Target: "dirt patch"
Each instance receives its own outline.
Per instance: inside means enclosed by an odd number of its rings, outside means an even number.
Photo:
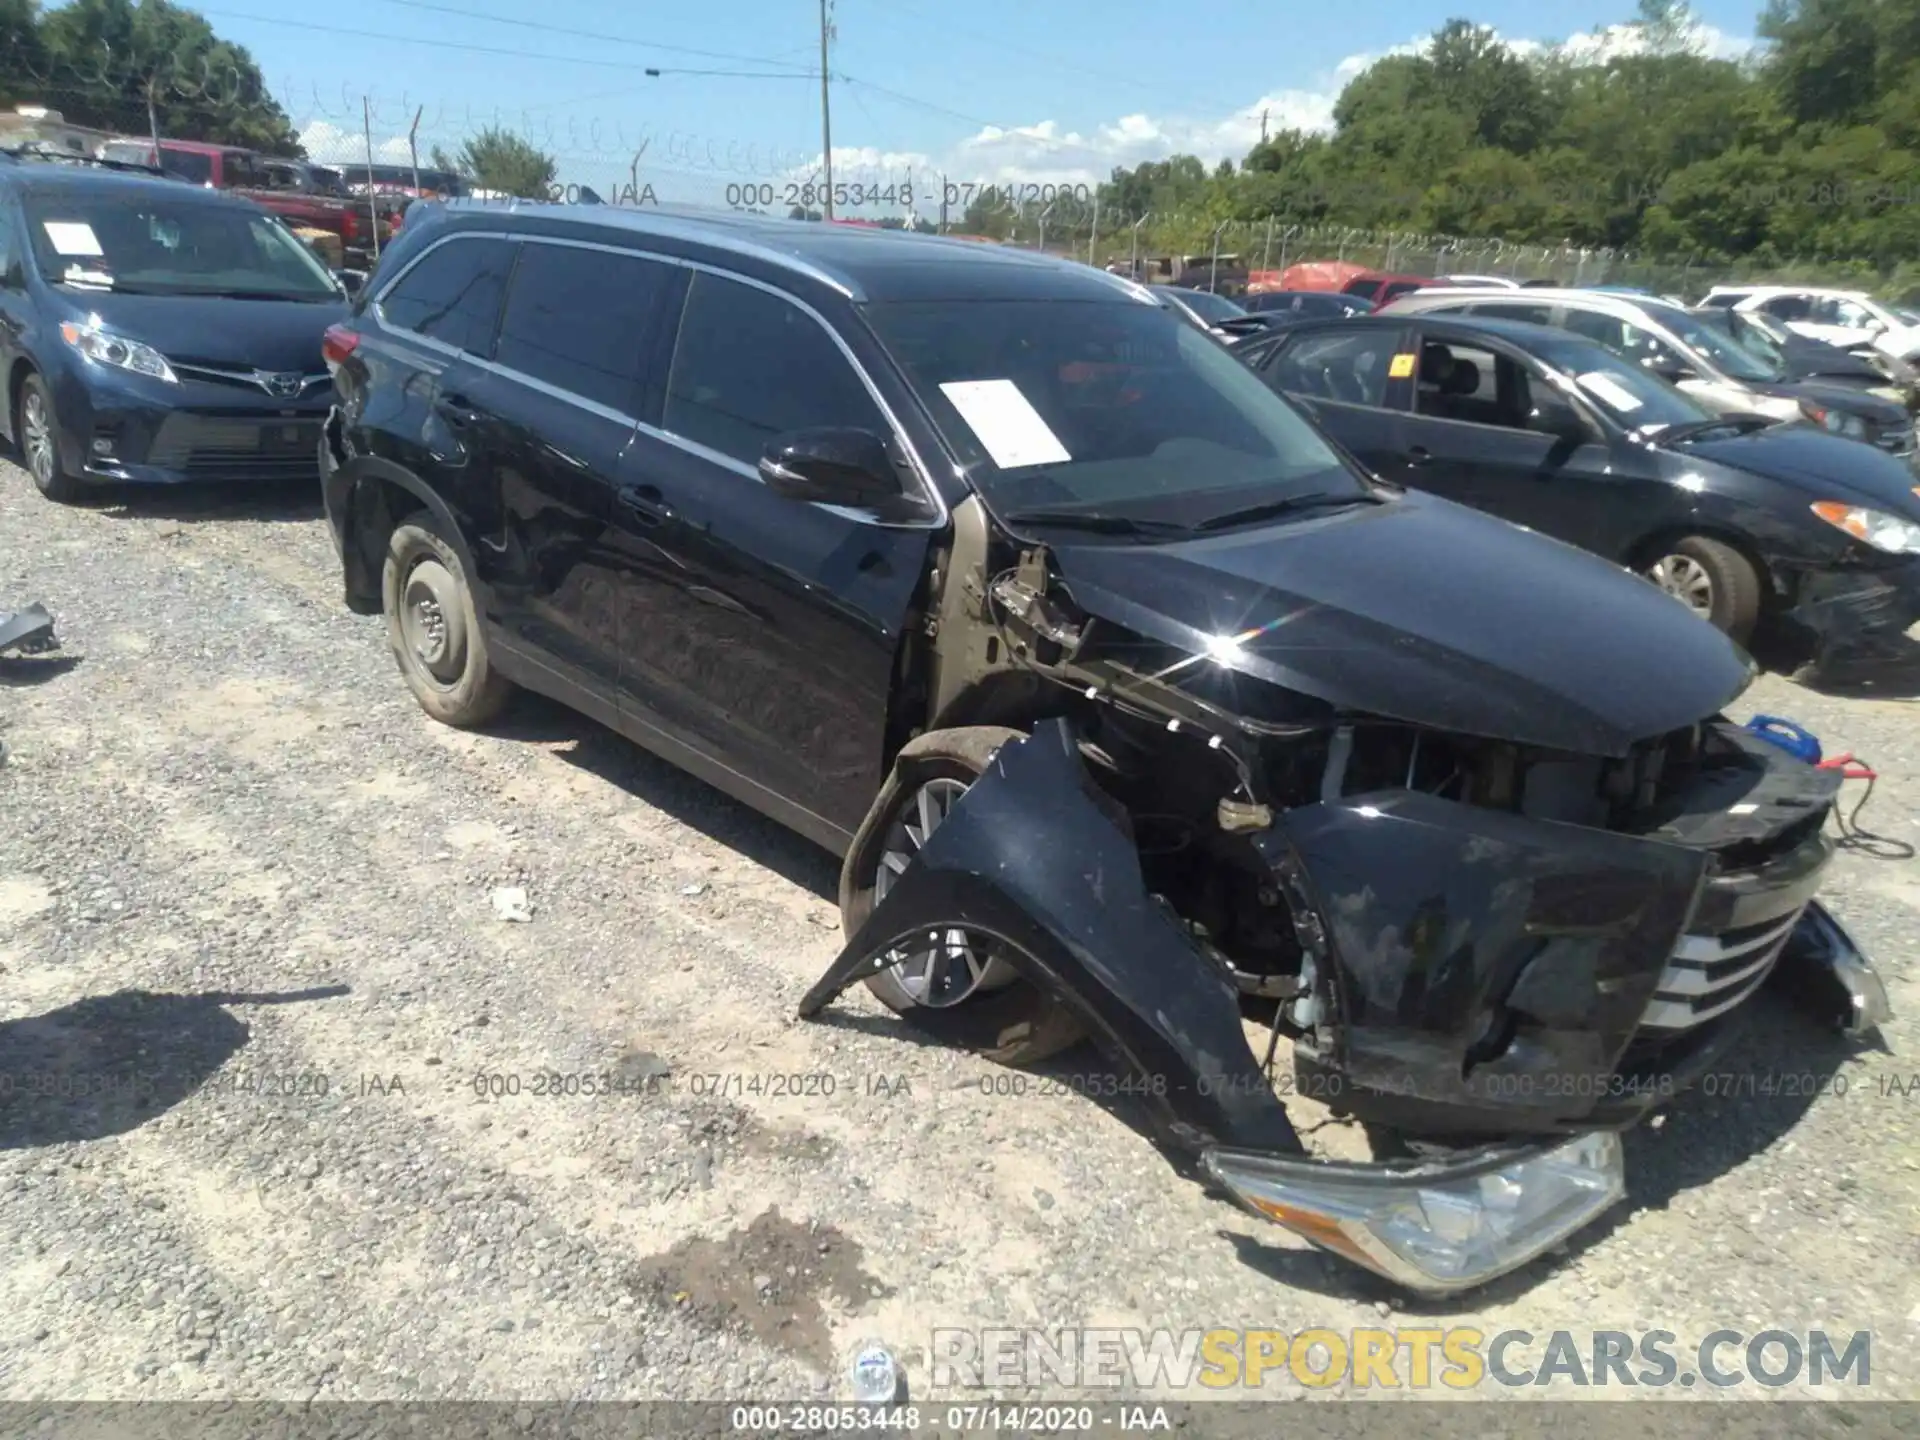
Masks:
[[[893,1293],[862,1267],[863,1249],[834,1226],[788,1220],[775,1205],[747,1225],[718,1238],[692,1237],[638,1264],[629,1282],[636,1295],[660,1307],[673,1309],[696,1326],[716,1335],[747,1335],[800,1357],[825,1372],[835,1363],[826,1306],[830,1300],[850,1310]]]

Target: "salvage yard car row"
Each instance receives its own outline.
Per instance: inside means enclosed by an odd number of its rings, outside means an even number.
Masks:
[[[360,294],[318,296],[303,314],[334,383],[317,453],[348,607],[383,618],[398,671],[427,714],[453,727],[488,725],[522,688],[566,702],[840,856],[844,948],[800,1006],[815,1017],[857,983],[930,1036],[1023,1066],[1089,1038],[1145,1081],[1163,1139],[1249,1210],[1414,1290],[1462,1290],[1512,1269],[1585,1226],[1623,1194],[1619,1136],[1711,1066],[1771,974],[1800,980],[1847,1030],[1870,1032],[1886,1015],[1878,978],[1816,898],[1833,850],[1823,830],[1841,781],[1727,717],[1755,673],[1742,648],[1617,562],[1503,520],[1467,480],[1464,506],[1367,457],[1327,412],[1374,410],[1423,386],[1466,404],[1508,405],[1538,327],[1453,321],[1446,349],[1499,352],[1485,376],[1392,342],[1408,320],[1328,320],[1281,333],[1280,356],[1331,328],[1363,325],[1385,361],[1385,391],[1301,402],[1144,288],[1090,268],[1001,247],[766,218],[459,204],[419,209]],[[100,236],[113,222],[21,209],[45,307],[135,302],[202,252],[152,217],[158,190],[127,190],[133,245],[165,251],[142,270]],[[159,411],[219,384],[145,336],[132,303],[68,361],[93,384],[110,371]],[[1299,1084],[1378,1140],[1368,1161],[1326,1155],[1279,1098]],[[297,303],[231,264],[218,324]],[[1641,485],[1663,486],[1672,432],[1640,442],[1596,430],[1582,440],[1646,462]],[[1753,484],[1738,458],[1760,439],[1697,443],[1725,485]],[[1791,423],[1813,466],[1875,449]],[[1644,370],[1611,381],[1643,405],[1690,403]],[[53,461],[89,466],[93,431],[67,420]],[[1591,345],[1551,373],[1609,378]],[[1563,412],[1600,425],[1593,381]]]

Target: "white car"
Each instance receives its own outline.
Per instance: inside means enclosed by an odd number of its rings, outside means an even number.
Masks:
[[[1439,277],[1439,285],[1450,288],[1464,287],[1481,288],[1518,289],[1523,288],[1520,281],[1507,277],[1470,274],[1451,274]]]
[[[1884,304],[1865,292],[1824,288],[1773,286],[1720,286],[1710,291],[1702,303],[1742,311],[1763,313],[1788,325],[1794,332],[1849,349],[1870,346],[1897,359],[1912,361],[1920,357],[1920,325],[1913,317]]]

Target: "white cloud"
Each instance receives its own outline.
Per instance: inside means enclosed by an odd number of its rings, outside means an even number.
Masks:
[[[1430,42],[1425,37],[1380,51],[1348,56],[1309,88],[1274,90],[1222,117],[1202,118],[1133,113],[1084,132],[1065,129],[1052,119],[1010,128],[988,126],[940,155],[835,146],[836,180],[864,180],[909,172],[930,177],[942,172],[955,184],[1098,183],[1114,169],[1181,154],[1194,154],[1211,166],[1224,158],[1240,159],[1261,138],[1263,113],[1269,130],[1329,131],[1337,98],[1346,84],[1384,57],[1422,53]],[[1555,50],[1589,64],[1645,51],[1646,43],[1636,25],[1615,25],[1556,44],[1530,40],[1507,41],[1520,54],[1543,56]],[[1696,22],[1687,40],[1691,50],[1714,58],[1739,59],[1751,53],[1757,43]],[[819,170],[819,155],[792,173],[804,176]]]
[[[314,163],[338,167],[358,162],[365,165],[368,158],[367,135],[362,131],[354,131],[323,119],[312,121],[299,132],[300,143]],[[373,139],[372,158],[375,164],[408,164],[411,158],[407,138],[401,135]]]

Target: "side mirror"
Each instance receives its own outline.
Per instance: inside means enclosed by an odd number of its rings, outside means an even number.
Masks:
[[[786,498],[815,503],[867,508],[899,499],[904,491],[886,439],[873,431],[855,428],[832,427],[801,430],[778,437],[769,443],[758,464],[758,472],[770,489]]]
[[[1645,367],[1661,379],[1671,384],[1676,384],[1698,378],[1694,370],[1676,357],[1670,356],[1649,356],[1642,362]]]
[[[366,276],[364,272],[344,269],[336,272],[336,277],[344,291],[350,296],[357,296],[364,287]]]
[[[1537,423],[1541,431],[1567,447],[1577,447],[1588,443],[1595,438],[1586,420],[1570,406],[1560,404],[1543,407],[1537,417]]]

